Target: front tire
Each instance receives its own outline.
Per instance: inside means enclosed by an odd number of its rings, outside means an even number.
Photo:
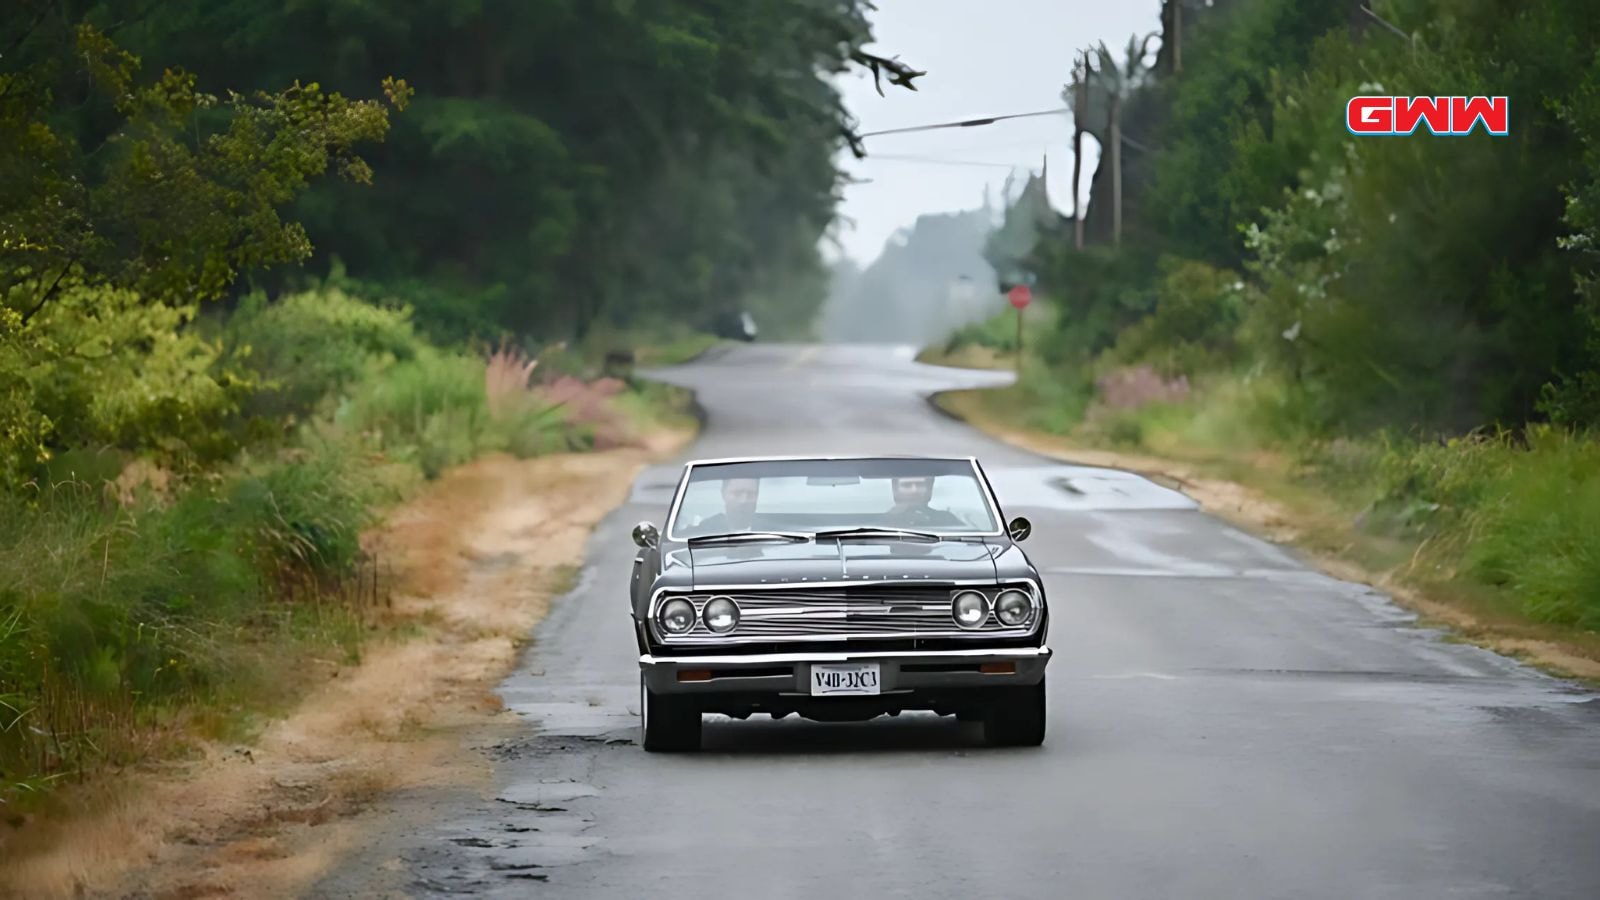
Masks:
[[[685,698],[659,694],[649,690],[642,675],[640,681],[642,746],[646,752],[682,752],[699,750],[701,743],[701,715],[699,709]]]
[[[1046,729],[1046,684],[1042,679],[1037,685],[1003,688],[984,713],[984,729],[986,742],[992,746],[1007,747],[1040,746],[1043,742]]]

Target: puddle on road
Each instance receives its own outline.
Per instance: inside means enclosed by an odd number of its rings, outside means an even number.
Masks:
[[[1002,507],[1008,510],[1029,507],[1073,511],[1175,510],[1198,510],[1198,504],[1182,493],[1159,485],[1139,475],[1118,470],[1081,466],[1057,465],[1033,467],[986,467],[986,472]]]
[[[600,791],[591,785],[572,781],[557,781],[553,782],[519,782],[500,792],[496,798],[513,804],[542,806],[546,807],[566,803],[579,798],[598,796]]]

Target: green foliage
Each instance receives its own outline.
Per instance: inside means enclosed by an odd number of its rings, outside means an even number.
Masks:
[[[325,439],[274,463],[247,468],[229,484],[222,497],[197,499],[202,515],[215,515],[217,505],[242,526],[257,569],[278,575],[279,580],[336,578],[354,571],[361,557],[360,532],[375,521],[371,506],[383,497],[379,487],[361,474],[362,460],[349,448]]]
[[[367,182],[371,173],[354,148],[387,132],[387,110],[376,101],[353,101],[312,84],[221,98],[198,91],[194,75],[168,68],[153,83],[141,80],[140,61],[91,25],[68,22],[53,4],[39,4],[35,14],[4,24],[9,70],[0,76],[0,467],[0,477],[11,485],[26,480],[58,450],[105,445],[183,465],[215,463],[237,450],[236,436],[225,425],[249,383],[216,366],[220,349],[190,326],[202,302],[223,296],[242,270],[302,260],[311,252],[302,227],[278,214],[330,166],[355,182]],[[403,107],[410,88],[385,80],[391,103]]]
[[[857,1],[788,0],[777,18],[743,4],[498,4],[377,14],[357,3],[87,5],[28,0],[0,24],[0,480],[0,766],[0,804],[101,763],[133,761],[175,719],[250,704],[287,683],[307,648],[355,647],[377,582],[359,537],[382,505],[419,480],[484,452],[528,455],[590,445],[606,402],[601,392],[582,393],[583,417],[528,391],[526,368],[499,380],[480,355],[441,348],[420,335],[536,335],[671,322],[680,335],[698,314],[747,300],[784,333],[803,333],[820,289],[815,241],[831,214],[842,112],[827,79],[867,36]],[[351,263],[305,291],[283,293],[284,267],[311,259],[313,239]],[[406,108],[413,90],[374,65],[412,59],[429,88],[391,136],[388,111]],[[351,100],[322,82],[355,93],[382,85],[385,101]],[[153,69],[106,37],[114,24],[116,37],[159,61]],[[230,296],[245,275],[254,291],[233,305]],[[312,183],[329,168],[344,176],[336,183]]]
[[[380,307],[335,288],[289,294],[270,302],[260,292],[245,298],[226,322],[227,365],[253,372],[257,387],[246,404],[246,413],[291,423],[320,409],[356,381],[387,366],[415,358],[423,344],[412,326],[409,309]]]
[[[151,302],[189,304],[221,296],[243,269],[303,260],[311,253],[304,229],[277,213],[330,166],[357,183],[370,180],[370,169],[354,152],[355,145],[384,137],[389,121],[382,103],[354,101],[311,84],[224,98],[200,92],[194,75],[169,68],[153,83],[140,83],[140,61],[89,24],[67,25],[54,10],[42,10],[34,27],[23,32],[17,54],[22,66],[0,77],[0,283],[8,288],[6,300],[27,320],[56,297],[63,278],[78,275],[134,290]],[[399,84],[394,99],[403,104],[408,89]]]
[[[947,354],[953,354],[968,346],[986,347],[1001,353],[1015,353],[1017,345],[1016,313],[997,315],[962,327],[953,331],[946,340],[944,349]]]
[[[749,304],[768,335],[803,335],[825,289],[815,245],[832,217],[838,176],[832,161],[848,119],[830,78],[869,37],[863,0],[661,0],[649,3],[526,3],[426,4],[396,11],[332,0],[295,3],[158,4],[117,31],[134,49],[187,67],[207,81],[273,91],[313,72],[322,83],[348,91],[373,83],[398,59],[419,93],[371,164],[382,192],[334,182],[314,187],[295,208],[322,260],[341,259],[353,276],[415,307],[418,325],[436,338],[497,337],[502,330],[544,341],[578,337],[599,323],[703,322],[710,314]]]
[[[1296,396],[1302,419],[1326,436],[1388,429],[1446,434],[1547,418],[1577,428],[1600,422],[1600,252],[1595,175],[1600,156],[1600,78],[1592,48],[1600,39],[1600,22],[1581,0],[1521,5],[1498,0],[1393,2],[1383,13],[1416,36],[1414,43],[1375,26],[1353,31],[1342,7],[1277,0],[1241,0],[1195,15],[1181,73],[1170,73],[1130,102],[1161,123],[1153,152],[1155,179],[1139,189],[1128,238],[1120,248],[1073,249],[1065,234],[1048,235],[1033,254],[1040,285],[1060,297],[1063,316],[1043,355],[1055,366],[1084,366],[1113,346],[1111,362],[1151,362],[1169,372],[1225,371],[1245,364],[1278,377]],[[1357,140],[1334,112],[1360,93],[1511,95],[1516,133],[1510,138]],[[1188,259],[1243,272],[1249,280],[1235,300],[1223,301],[1199,268],[1188,269],[1191,284],[1171,280]],[[1107,202],[1097,180],[1095,204]]]
[[[1238,230],[1263,206],[1275,202],[1284,186],[1293,186],[1303,158],[1292,155],[1234,154],[1236,135],[1270,128],[1271,99],[1281,86],[1301,73],[1317,38],[1348,23],[1349,6],[1335,3],[1307,3],[1302,0],[1240,0],[1199,18],[1185,49],[1183,75],[1160,86],[1171,111],[1159,134],[1156,175],[1150,207],[1160,211],[1162,231],[1174,251],[1223,266],[1236,266],[1244,254]],[[1273,129],[1271,133],[1292,142],[1309,133]],[[1327,122],[1341,126],[1341,120],[1329,113]]]
[[[429,479],[436,477],[445,469],[485,453],[504,451],[522,457],[571,448],[576,436],[570,433],[560,409],[543,405],[529,395],[504,398],[497,408],[491,409],[484,362],[480,358],[426,348],[411,359],[388,368],[381,377],[365,381],[336,412],[335,421],[341,428],[362,435],[375,447],[398,459],[415,462]]]
[[[1382,489],[1375,510],[1378,520],[1396,523],[1445,545],[1449,560],[1458,562],[1473,580],[1507,591],[1524,614],[1536,621],[1587,629],[1600,628],[1600,440],[1540,425],[1528,431],[1523,443],[1506,434],[1461,438],[1442,443],[1391,443],[1379,458],[1374,473]]]
[[[370,519],[371,504],[387,497],[371,469],[334,444],[292,458],[243,467],[213,482],[196,483],[165,505],[150,497],[125,508],[110,500],[101,485],[74,481],[41,486],[29,495],[0,494],[0,562],[9,580],[0,593],[0,682],[6,685],[5,707],[0,709],[0,798],[43,777],[72,773],[93,765],[130,759],[167,712],[192,703],[230,698],[268,676],[254,643],[293,631],[297,609],[286,590],[316,584],[319,597],[344,598],[346,603],[327,611],[323,621],[349,615],[366,599],[357,533]]]
[[[247,384],[237,378],[212,372],[220,349],[186,326],[195,314],[195,306],[150,305],[135,291],[85,284],[74,278],[58,287],[53,301],[24,325],[15,310],[0,312],[0,329],[11,323],[0,335],[0,382],[8,399],[0,409],[0,476],[13,483],[26,479],[59,448],[109,446],[155,455],[172,462],[214,461],[233,449],[224,423]]]
[[[1481,581],[1508,589],[1532,619],[1590,630],[1600,629],[1600,450],[1596,440],[1539,428],[1530,434],[1528,450],[1518,453],[1493,486],[1493,491],[1471,522],[1479,536],[1465,551],[1470,572]]]
[[[1124,364],[1151,363],[1163,376],[1190,375],[1229,368],[1241,355],[1237,335],[1247,304],[1245,284],[1236,274],[1193,261],[1169,258],[1162,260],[1163,276],[1156,288],[1154,308],[1149,315],[1122,331],[1107,356]]]
[[[1157,255],[1147,246],[1136,243],[1117,249],[1095,245],[1081,252],[1073,250],[1068,236],[1059,233],[1035,251],[1034,263],[1042,288],[1056,297],[1059,310],[1053,331],[1047,332],[1040,350],[1045,360],[1055,366],[1082,366],[1115,343],[1119,334],[1149,312],[1156,304]]]
[[[1430,429],[1461,430],[1486,422],[1518,423],[1535,414],[1538,397],[1554,373],[1583,367],[1585,321],[1574,304],[1572,261],[1559,250],[1561,186],[1576,174],[1578,160],[1550,111],[1528,103],[1518,119],[1524,138],[1508,142],[1481,136],[1455,141],[1343,141],[1342,157],[1313,160],[1318,180],[1265,215],[1265,225],[1251,235],[1257,271],[1275,305],[1273,327],[1299,328],[1291,350],[1292,368],[1333,426],[1415,425]],[[1405,86],[1403,93],[1509,93],[1515,98],[1551,90],[1556,56],[1583,51],[1550,48],[1528,56],[1557,30],[1580,27],[1577,20],[1561,24],[1552,8],[1541,7],[1494,26],[1498,37],[1441,25],[1427,30],[1440,51],[1404,55],[1364,51],[1357,66],[1333,63],[1304,96],[1291,87],[1281,105],[1320,106],[1361,90],[1362,81]],[[1492,62],[1508,53],[1530,64],[1506,69]]]

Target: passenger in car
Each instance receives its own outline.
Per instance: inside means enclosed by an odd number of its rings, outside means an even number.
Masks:
[[[894,504],[885,514],[887,519],[897,525],[908,527],[926,526],[939,527],[960,527],[967,524],[950,511],[932,508],[930,504],[933,488],[933,478],[928,476],[896,477],[892,482]]]
[[[752,529],[759,494],[760,480],[753,478],[732,478],[724,481],[721,488],[724,510],[705,519],[698,523],[695,530],[701,534],[712,534],[748,531]]]

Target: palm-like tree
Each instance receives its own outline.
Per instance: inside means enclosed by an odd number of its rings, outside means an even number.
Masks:
[[[1075,150],[1081,150],[1082,132],[1096,133],[1097,126],[1103,122],[1106,133],[1100,134],[1102,147],[1110,151],[1113,183],[1113,241],[1119,245],[1122,229],[1121,112],[1127,101],[1149,78],[1152,70],[1150,44],[1159,35],[1151,34],[1130,36],[1123,61],[1119,63],[1103,42],[1086,54],[1074,71],[1073,82],[1064,89],[1063,96],[1074,111],[1075,127]],[[1077,193],[1077,167],[1075,163],[1074,188],[1075,205]]]
[[[1086,129],[1088,98],[1087,76],[1088,66],[1088,56],[1086,51],[1080,53],[1073,66],[1072,79],[1063,91],[1062,96],[1073,111],[1074,131],[1073,141],[1072,212],[1074,223],[1075,247],[1080,250],[1084,247],[1084,222],[1080,207],[1080,186],[1082,154],[1082,137]]]

